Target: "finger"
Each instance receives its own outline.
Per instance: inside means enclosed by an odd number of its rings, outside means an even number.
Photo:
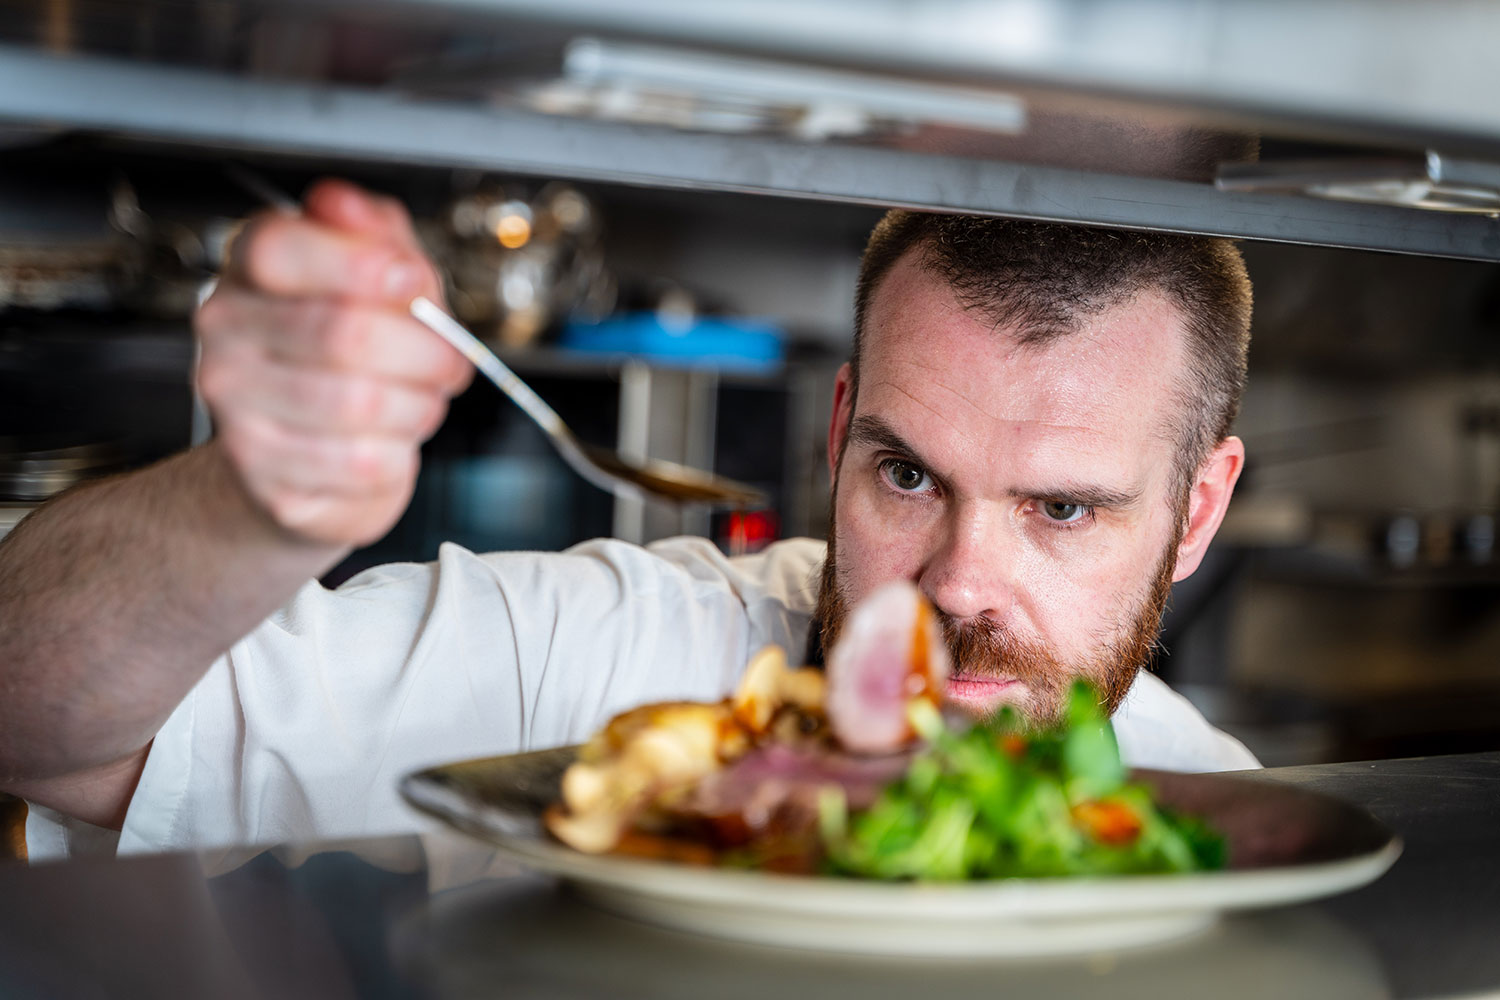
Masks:
[[[215,402],[218,408],[265,415],[290,428],[314,433],[387,435],[409,443],[424,441],[436,431],[446,414],[446,397],[434,391],[415,390],[406,384],[367,376],[288,367],[262,358],[242,362],[229,384],[221,390]]]
[[[339,228],[403,246],[430,262],[431,258],[415,227],[412,217],[404,204],[396,198],[374,193],[340,179],[324,179],[309,189],[304,201],[304,211],[310,217]],[[446,291],[441,276],[434,271],[436,282],[426,292],[429,298],[446,305]]]
[[[317,221],[270,211],[253,217],[234,244],[225,276],[232,282],[276,296],[331,297],[404,306],[419,294],[435,294],[438,284],[430,263],[406,246],[338,230]]]
[[[304,196],[303,209],[308,217],[346,231],[400,244],[421,253],[422,248],[409,214],[402,203],[396,199],[374,193],[340,179],[325,179],[314,184]]]
[[[316,434],[290,428],[263,416],[246,416],[220,429],[226,446],[247,481],[262,500],[273,507],[279,494],[294,492],[323,494],[357,499],[410,488],[415,479],[420,452],[412,443],[375,435],[340,435]]]
[[[269,357],[286,364],[386,377],[453,396],[468,384],[473,369],[457,350],[403,312],[339,302],[279,299],[232,288],[221,288],[204,304],[194,319],[202,339],[251,340]]]

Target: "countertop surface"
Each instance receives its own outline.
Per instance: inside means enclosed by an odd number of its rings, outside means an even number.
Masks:
[[[1294,783],[1362,805],[1404,839],[1406,849],[1392,869],[1372,885],[1322,902],[1232,915],[1192,938],[1145,949],[1049,959],[954,961],[860,958],[742,945],[647,926],[594,909],[549,879],[526,873],[458,834],[439,834],[206,855],[167,855],[0,868],[0,997],[753,997],[1013,996],[1128,997],[1204,996],[1429,997],[1500,996],[1500,751],[1471,755],[1269,769],[1264,779]]]

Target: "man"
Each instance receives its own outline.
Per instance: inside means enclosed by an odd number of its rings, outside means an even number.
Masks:
[[[651,700],[721,697],[755,649],[769,641],[796,650],[833,641],[848,605],[893,576],[914,580],[939,610],[959,665],[952,693],[979,714],[1011,701],[1039,719],[1054,714],[1067,677],[1088,676],[1105,692],[1129,761],[1195,770],[1255,766],[1254,758],[1139,667],[1155,638],[1168,586],[1195,570],[1224,513],[1244,456],[1229,430],[1243,383],[1250,290],[1237,254],[1222,242],[892,213],[873,234],[860,281],[854,359],[839,374],[829,440],[836,489],[831,547],[797,539],[733,562],[695,538],[643,548],[602,540],[559,554],[474,554],[446,545],[435,565],[381,567],[330,593],[309,581],[350,548],[383,535],[411,497],[419,448],[469,377],[461,358],[405,314],[410,298],[441,289],[399,205],[329,181],[309,192],[303,217],[267,214],[246,228],[217,291],[195,318],[203,350],[198,384],[215,417],[215,440],[152,468],[65,495],[28,519],[0,550],[0,786],[33,802],[28,838],[34,858],[95,849],[135,851],[389,833],[419,825],[394,792],[400,774],[434,762],[581,741],[614,712]]]

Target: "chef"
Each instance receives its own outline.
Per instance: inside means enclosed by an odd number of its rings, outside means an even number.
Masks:
[[[397,799],[398,777],[422,765],[583,741],[610,715],[649,700],[721,698],[755,650],[770,642],[815,658],[839,636],[848,608],[887,579],[910,579],[938,610],[956,666],[950,696],[978,716],[1010,703],[1038,721],[1053,717],[1069,678],[1086,676],[1102,691],[1129,763],[1191,771],[1255,767],[1255,758],[1142,667],[1156,639],[1170,584],[1196,570],[1223,517],[1245,456],[1231,429],[1244,382],[1251,293],[1239,254],[1225,241],[892,211],[873,231],[858,283],[854,355],[838,374],[828,440],[834,488],[830,539],[784,541],[755,556],[728,560],[704,539],[673,539],[644,548],[604,539],[557,554],[477,554],[446,544],[433,564],[378,567],[329,592],[313,578],[392,527],[412,495],[420,448],[472,375],[462,357],[405,313],[411,298],[442,291],[400,205],[334,180],[309,191],[302,216],[267,213],[245,227],[218,288],[194,319],[203,354],[197,384],[215,419],[212,441],[141,471],[70,492],[35,512],[0,547],[0,784],[32,804],[27,833],[31,857],[243,845],[412,831],[424,822]]]

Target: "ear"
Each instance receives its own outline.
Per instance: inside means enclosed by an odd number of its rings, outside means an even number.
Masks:
[[[836,481],[839,461],[851,419],[854,400],[851,364],[846,362],[838,371],[835,382],[833,403],[828,434],[827,458],[831,481]]]
[[[1190,576],[1199,566],[1210,543],[1222,522],[1235,486],[1243,468],[1245,453],[1243,442],[1238,437],[1230,436],[1221,443],[1199,469],[1191,488],[1186,530],[1178,546],[1177,560],[1173,577],[1174,583]]]

